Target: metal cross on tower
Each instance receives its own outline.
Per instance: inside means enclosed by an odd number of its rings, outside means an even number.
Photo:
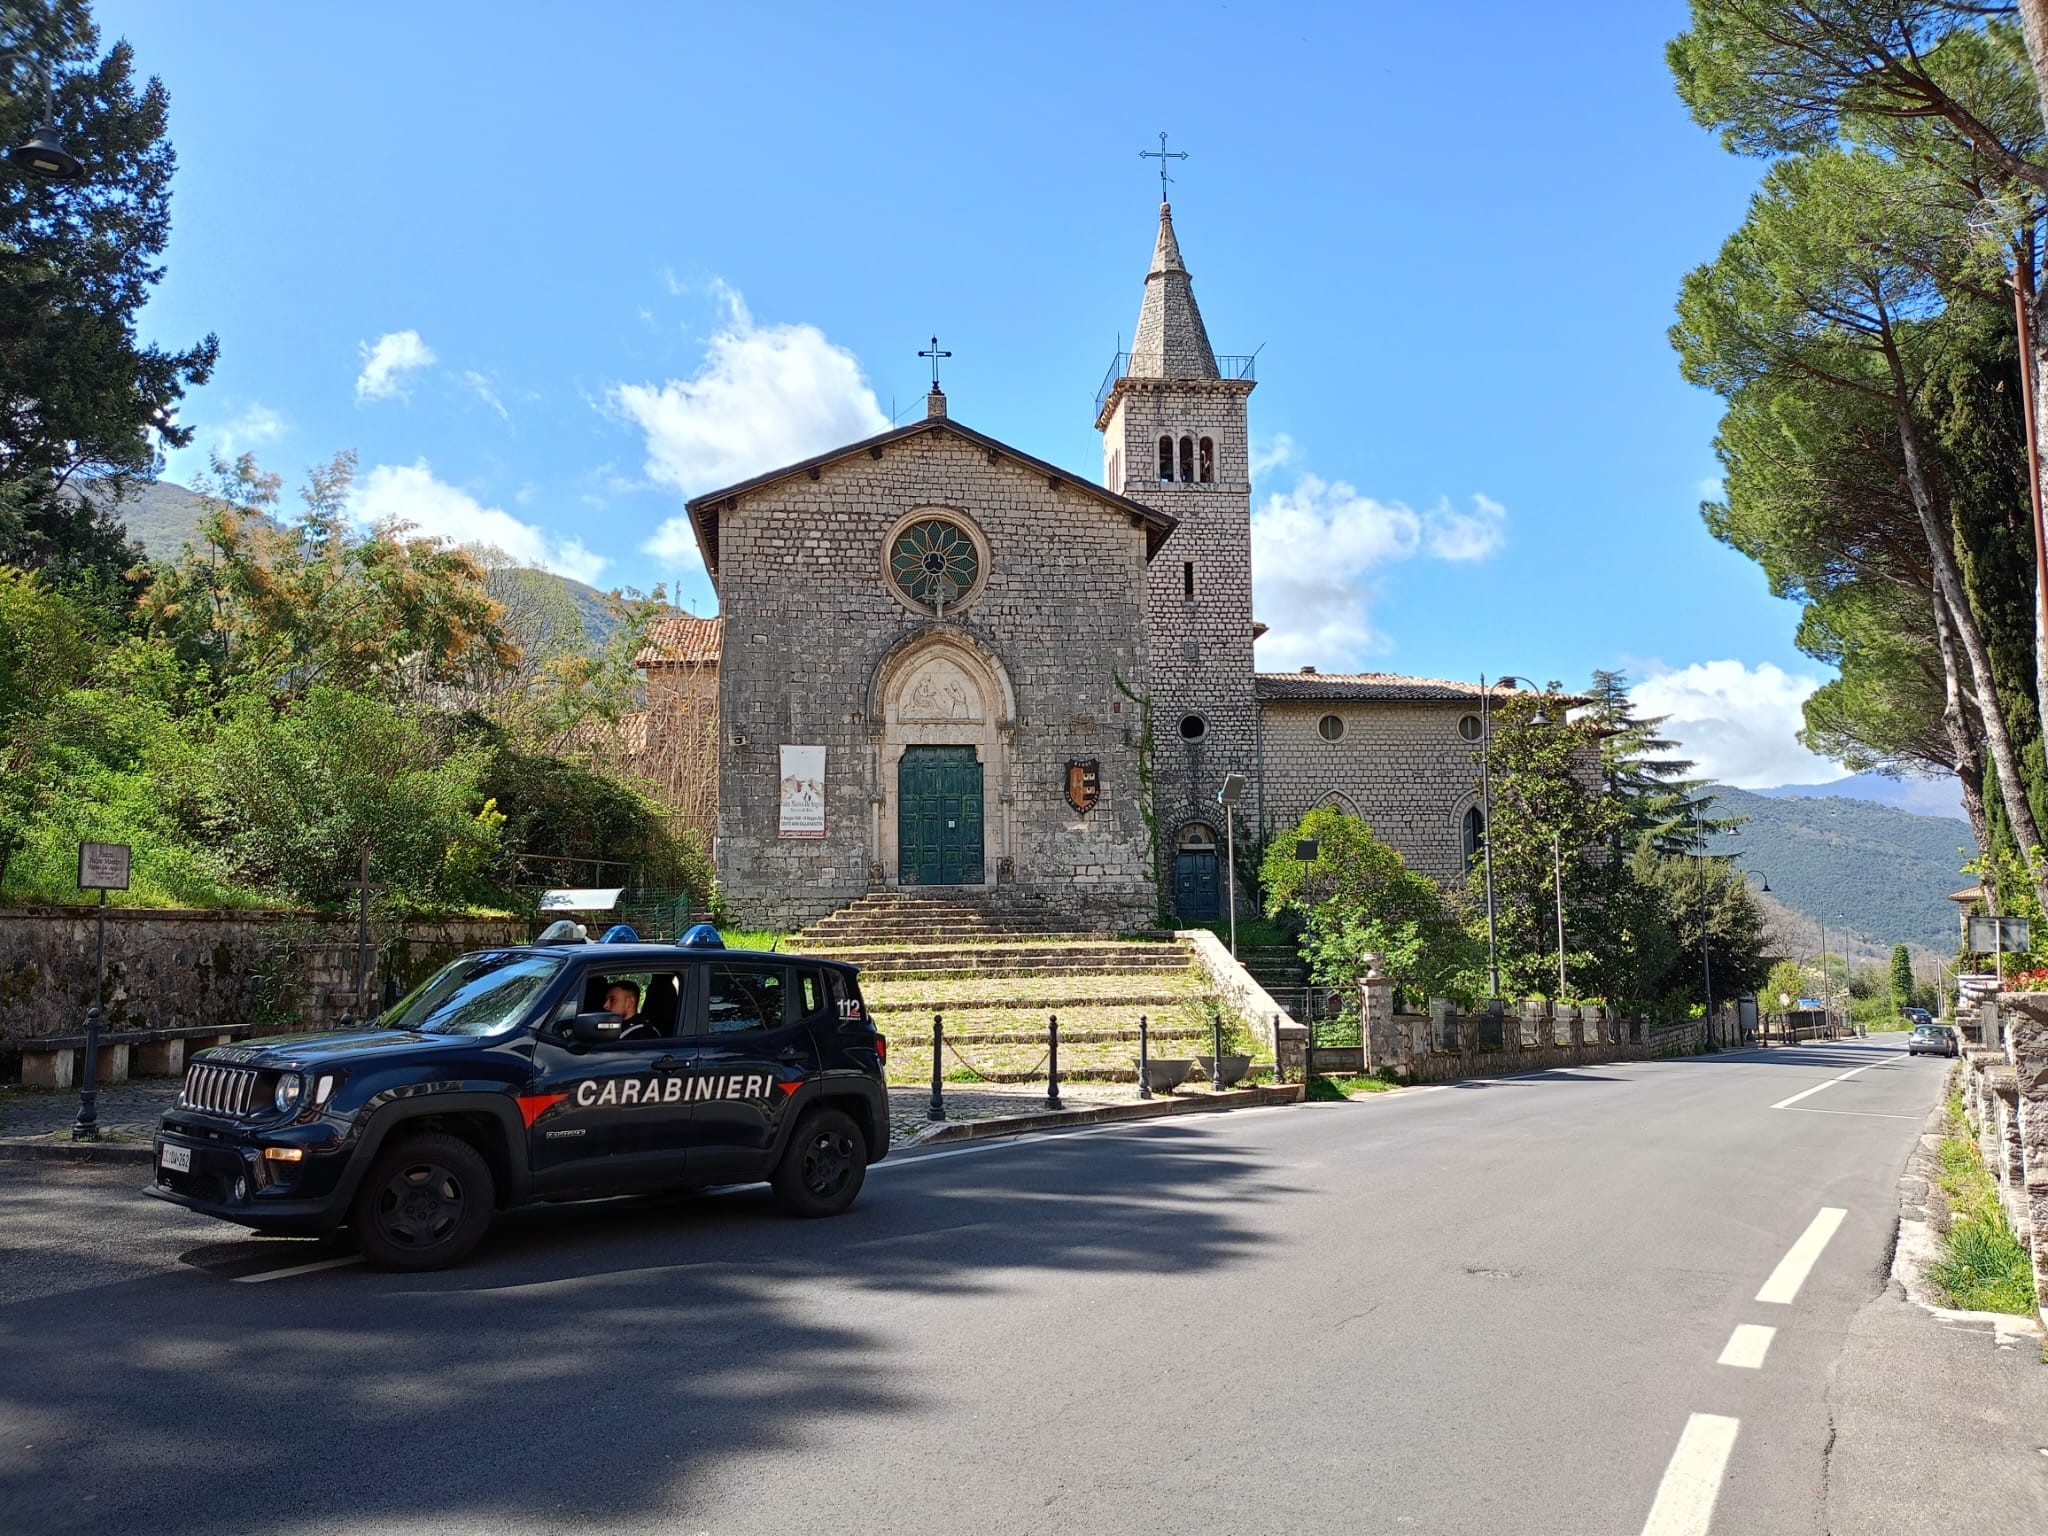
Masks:
[[[953,354],[948,350],[939,349],[937,336],[932,336],[930,348],[920,350],[918,355],[923,358],[930,358],[932,366],[932,390],[936,393],[940,390],[939,369],[939,360],[945,358],[950,358]]]
[[[1160,150],[1156,151],[1147,150],[1138,152],[1140,158],[1157,158],[1161,160],[1159,171],[1162,186],[1161,195],[1162,205],[1168,201],[1168,184],[1171,179],[1168,174],[1166,162],[1171,159],[1185,160],[1190,157],[1187,151],[1169,152],[1166,147],[1168,138],[1167,133],[1163,131],[1159,134]]]

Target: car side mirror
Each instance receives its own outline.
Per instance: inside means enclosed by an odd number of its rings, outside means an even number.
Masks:
[[[571,1022],[570,1029],[572,1036],[581,1043],[593,1044],[619,1040],[627,1023],[621,1015],[607,1011],[595,1011],[577,1014]]]

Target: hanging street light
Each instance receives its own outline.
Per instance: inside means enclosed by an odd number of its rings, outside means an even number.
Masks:
[[[31,176],[48,181],[68,181],[78,179],[82,173],[82,164],[63,144],[53,123],[45,122],[35,128],[29,139],[9,150],[7,157],[13,166]]]

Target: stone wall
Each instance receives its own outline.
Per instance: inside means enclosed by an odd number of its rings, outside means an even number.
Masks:
[[[1376,1076],[1393,1077],[1416,1083],[1438,1082],[1467,1076],[1505,1074],[1640,1058],[1653,1053],[1642,1020],[1617,1016],[1599,1005],[1554,1007],[1541,999],[1506,1005],[1497,1021],[1486,1013],[1460,1013],[1448,1003],[1434,1002],[1428,1014],[1396,1014],[1393,1004],[1395,985],[1391,978],[1373,975],[1360,982],[1361,1024],[1360,1069]],[[1319,1070],[1342,1070],[1349,1064],[1332,1060],[1339,1052],[1319,1049],[1314,1055]]]
[[[346,917],[271,911],[182,911],[109,907],[106,913],[105,1019],[109,1030],[278,1022],[285,1026],[327,1024],[354,1001],[347,993],[354,966],[355,924]],[[94,985],[95,909],[89,905],[0,909],[0,1042],[81,1032]],[[521,942],[530,935],[523,919],[461,918],[372,925],[388,970],[407,987],[466,949]]]
[[[1958,1066],[1966,1112],[2009,1222],[2032,1256],[2036,1294],[2042,1321],[2048,1325],[2048,993],[2002,993],[1979,1010],[1976,1028]]]
[[[984,879],[980,886],[936,888],[938,894],[1019,891],[1056,895],[1072,917],[1107,928],[1149,924],[1156,905],[1139,773],[1140,717],[1118,680],[1140,693],[1146,672],[1146,529],[1090,491],[933,424],[931,430],[731,499],[721,507],[718,578],[724,622],[720,676],[721,763],[716,858],[725,901],[741,922],[798,926],[899,880],[896,825],[899,762],[910,745],[964,745],[973,749],[982,768]],[[986,551],[983,580],[941,618],[912,608],[885,577],[886,543],[906,515],[925,509],[968,526]],[[825,747],[825,836],[779,837],[781,744]],[[1066,801],[1068,761],[1099,763],[1100,800],[1084,815]]]

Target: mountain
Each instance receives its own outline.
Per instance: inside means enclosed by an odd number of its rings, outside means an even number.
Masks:
[[[1960,869],[1973,850],[1970,828],[1958,817],[1916,815],[1864,799],[1841,796],[1771,795],[1712,785],[1714,814],[1747,818],[1736,832],[1709,840],[1711,853],[1738,855],[1740,867],[1765,880],[1779,903],[1830,929],[1830,948],[1841,951],[1833,936],[1844,926],[1879,948],[1901,941],[1952,954],[1957,936],[1957,916],[1948,894],[1973,883]]]
[[[196,535],[207,504],[202,496],[175,482],[153,481],[138,484],[130,499],[115,509],[130,536],[137,541],[153,560],[173,560]],[[560,588],[576,606],[589,650],[600,650],[617,627],[618,619],[601,591],[582,582],[537,569],[531,573],[535,582]]]
[[[1769,798],[1848,798],[1864,800],[1925,816],[1960,817],[1962,813],[1961,791],[1953,778],[1891,777],[1875,773],[1864,773],[1821,784],[1787,785],[1751,791]]]

